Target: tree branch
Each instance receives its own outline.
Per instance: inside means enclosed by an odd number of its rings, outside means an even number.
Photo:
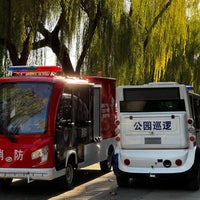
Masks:
[[[150,36],[153,30],[153,29],[157,24],[159,20],[163,15],[164,13],[168,8],[171,4],[172,0],[169,0],[165,5],[158,15],[155,17],[153,22],[148,31],[147,36],[144,42],[144,46],[143,44],[144,48],[144,53],[146,50],[146,49],[148,42]]]
[[[27,62],[30,51],[30,47],[29,49],[30,43],[30,38],[32,30],[30,28],[30,31],[29,31],[25,40],[23,44],[23,49],[21,53],[20,59],[18,60],[19,64],[26,64]]]
[[[58,61],[59,61],[63,68],[64,73],[72,75],[73,73],[74,75],[74,70],[72,65],[68,51],[68,48],[63,44],[61,42],[59,38],[59,33],[64,25],[65,23],[66,12],[65,11],[65,6],[64,2],[61,2],[61,6],[62,10],[58,21],[53,31],[51,32],[50,32],[45,28],[43,24],[40,24],[39,27],[39,31],[44,37],[45,38],[41,40],[33,43],[33,49],[37,49],[39,47],[46,47],[46,46],[50,47],[57,57]]]
[[[18,53],[15,45],[9,40],[7,40],[6,43],[6,45],[10,55],[10,59],[11,59],[13,65],[18,65]]]
[[[76,74],[80,74],[80,70],[83,63],[85,57],[87,53],[88,48],[89,48],[92,41],[92,39],[95,33],[96,27],[97,27],[101,16],[101,11],[100,2],[99,0],[97,7],[97,11],[94,19],[90,19],[89,17],[89,26],[87,32],[89,34],[87,34],[85,42],[83,46],[83,49],[79,58],[77,62],[76,70]]]

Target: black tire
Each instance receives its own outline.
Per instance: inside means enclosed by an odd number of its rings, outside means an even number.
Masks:
[[[74,167],[73,163],[69,162],[67,165],[66,169],[65,176],[62,177],[60,183],[60,188],[64,190],[70,190],[74,188],[75,179],[76,175],[76,171]]]
[[[128,187],[129,185],[130,178],[126,176],[117,176],[116,178],[118,186],[121,187]]]
[[[114,152],[113,149],[109,149],[108,153],[107,158],[106,160],[100,162],[100,166],[101,170],[103,173],[107,173],[111,171],[112,165],[112,161]]]
[[[189,189],[194,191],[199,190],[200,178],[200,164],[196,164],[192,171],[192,175],[193,174],[191,179],[189,179],[188,183],[188,187]]]
[[[4,179],[0,179],[0,188],[7,189],[9,188],[11,184],[13,179],[11,178],[8,178]]]

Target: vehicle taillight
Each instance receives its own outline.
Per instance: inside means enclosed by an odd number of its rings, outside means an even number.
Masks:
[[[177,159],[175,162],[175,163],[177,166],[181,166],[182,164],[182,160],[181,159]]]
[[[119,120],[116,120],[115,123],[116,126],[119,126],[120,122]]]
[[[130,164],[130,160],[129,159],[125,159],[124,162],[125,165],[129,165]]]
[[[192,134],[189,138],[191,142],[195,142],[196,141],[196,137],[193,135]]]
[[[116,142],[120,142],[120,137],[118,136],[115,137]]]
[[[187,119],[189,120],[187,121],[189,125],[192,125],[193,123],[193,119],[189,118],[191,119]]]

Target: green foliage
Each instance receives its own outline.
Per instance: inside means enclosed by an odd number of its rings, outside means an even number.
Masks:
[[[188,16],[187,24],[188,34],[186,53],[186,60],[188,64],[190,71],[190,77],[189,84],[193,85],[196,91],[199,92],[200,92],[200,79],[199,81],[200,71],[199,69],[200,65],[200,23],[199,25],[200,19],[200,15],[199,4],[200,2],[196,0],[192,0],[194,1],[189,1],[188,12],[189,13]]]
[[[88,54],[88,66],[102,66],[102,70],[106,76],[114,76],[117,78],[118,84],[137,84],[152,81],[157,81],[164,79],[167,65],[172,58],[173,52],[177,47],[178,43],[181,52],[184,52],[187,36],[185,9],[185,0],[174,1],[142,0],[144,1],[136,0],[131,1],[130,9],[124,9],[123,1],[117,1],[121,2],[120,9],[116,6],[107,5],[106,10],[105,18],[102,18],[101,26],[98,27],[98,32],[95,36],[95,38]],[[112,13],[113,17],[109,17],[107,13]],[[87,72],[91,73],[91,67]],[[113,13],[117,14],[117,18]],[[107,4],[111,2],[109,0]]]
[[[49,11],[48,7],[49,1],[37,0],[16,0],[18,1],[10,0],[6,1],[2,0],[0,2],[0,10],[1,14],[0,21],[0,33],[1,37],[12,40],[12,41],[18,48],[20,52],[22,45],[27,35],[28,30],[31,29],[36,33],[38,27],[38,23],[42,22],[43,23],[45,22],[46,16],[47,15]]]
[[[101,0],[10,0],[0,0],[0,46],[1,50],[0,57],[0,62],[3,64],[7,63],[9,56],[7,55],[8,49],[7,43],[10,42],[12,47],[17,53],[13,55],[18,61],[22,57],[24,49],[28,52],[33,48],[39,51],[33,54],[40,59],[44,55],[40,52],[42,47],[49,46],[54,52],[62,65],[68,67],[71,63],[69,53],[72,46],[76,45],[76,54],[78,62],[77,67],[81,69],[82,74],[96,75],[98,71],[102,71],[103,76],[113,77],[117,78],[117,85],[130,84],[141,84],[154,81],[175,81],[187,84],[191,84],[195,87],[196,91],[200,91],[199,67],[200,61],[200,25],[199,0]],[[28,44],[25,49],[25,41],[27,40]]]

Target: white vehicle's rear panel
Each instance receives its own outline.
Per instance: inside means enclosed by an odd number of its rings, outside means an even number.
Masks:
[[[129,149],[147,149],[178,148],[186,148],[188,145],[188,139],[186,133],[187,119],[185,111],[178,113],[126,113],[120,114],[120,118],[121,140],[121,144],[122,148]]]

